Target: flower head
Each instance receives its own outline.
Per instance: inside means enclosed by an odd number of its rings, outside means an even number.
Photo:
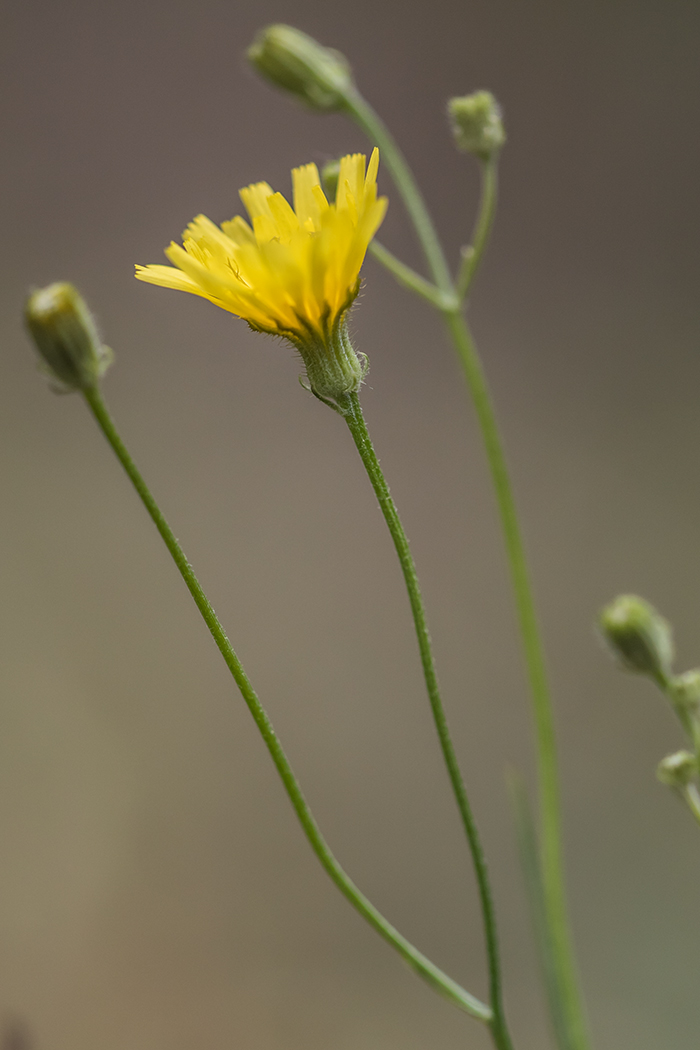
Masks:
[[[321,339],[357,296],[360,269],[372,237],[385,215],[386,198],[377,199],[378,152],[375,148],[365,175],[365,157],[358,154],[343,157],[336,201],[330,205],[322,189],[315,163],[292,170],[294,208],[264,181],[239,191],[253,227],[239,215],[218,227],[202,214],[193,220],[183,234],[183,246],[172,243],[165,253],[174,266],[137,266],[136,275],[140,280],[201,295],[224,309],[245,319],[253,328],[288,337],[293,342],[307,339],[310,330]]]
[[[358,391],[365,371],[348,340],[345,317],[359,290],[359,272],[369,244],[385,214],[387,198],[377,198],[378,152],[375,148],[365,172],[366,158],[358,153],[342,158],[336,200],[329,204],[322,188],[315,163],[292,170],[294,208],[265,182],[254,184],[239,191],[253,226],[238,216],[218,227],[202,214],[193,220],[183,234],[183,246],[172,243],[165,253],[174,266],[136,266],[136,276],[140,280],[197,294],[247,321],[251,328],[287,338],[302,354],[312,391],[322,398],[335,400],[341,395]]]

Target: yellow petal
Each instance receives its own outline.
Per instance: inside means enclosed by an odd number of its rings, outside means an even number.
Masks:
[[[337,201],[330,205],[322,189],[316,164],[309,164],[292,170],[294,208],[265,182],[255,183],[239,191],[253,228],[239,215],[219,227],[202,214],[192,220],[183,235],[183,246],[172,243],[165,253],[174,266],[138,266],[136,275],[140,280],[200,295],[262,329],[300,335],[311,326],[323,337],[324,324],[333,324],[354,293],[367,248],[386,211],[386,198],[377,199],[378,150],[373,151],[365,172],[366,158],[358,153],[341,159]]]

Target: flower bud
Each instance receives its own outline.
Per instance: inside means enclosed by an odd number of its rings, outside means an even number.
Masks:
[[[621,595],[603,609],[600,615],[599,625],[605,639],[628,670],[666,679],[670,674],[674,651],[671,626],[645,599],[632,595]]]
[[[101,343],[94,319],[81,296],[71,284],[63,282],[50,285],[31,294],[25,306],[25,318],[27,326],[49,375],[65,390],[85,389],[94,385],[112,361],[112,352]]]
[[[673,677],[671,685],[674,700],[690,712],[697,712],[700,707],[700,669],[694,669]]]
[[[330,203],[336,200],[340,170],[340,160],[332,160],[325,164],[321,172],[321,180],[325,194]]]
[[[261,30],[248,50],[248,58],[261,74],[277,86],[294,94],[310,108],[322,111],[333,111],[341,108],[347,94],[354,87],[349,64],[343,55],[336,51],[323,46],[306,34],[290,26],[278,24]]]
[[[487,91],[480,91],[467,96],[453,98],[448,101],[448,112],[456,145],[460,150],[474,154],[482,160],[487,161],[502,148],[506,140],[502,119],[501,108],[492,94]]]
[[[664,758],[660,763],[657,769],[657,778],[663,783],[672,788],[684,788],[691,782],[697,771],[697,763],[695,758],[689,751],[681,750]]]

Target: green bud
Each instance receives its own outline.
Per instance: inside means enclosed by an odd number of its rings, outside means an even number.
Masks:
[[[344,56],[335,50],[324,47],[308,35],[290,26],[278,24],[261,30],[248,50],[248,58],[261,74],[277,86],[294,94],[310,108],[322,111],[334,111],[341,108],[347,94],[354,88],[349,64]]]
[[[681,750],[664,758],[660,763],[657,769],[657,778],[663,783],[672,788],[684,788],[692,781],[697,771],[697,763],[695,758],[689,751]]]
[[[690,711],[697,711],[700,706],[700,669],[694,669],[673,677],[671,684],[674,700],[685,708]]]
[[[64,390],[84,389],[93,386],[111,363],[113,358],[112,352],[101,343],[94,319],[81,296],[71,284],[60,281],[30,294],[25,307],[25,318],[27,326],[42,359],[46,371]]]
[[[621,595],[601,611],[599,622],[600,629],[611,648],[628,670],[666,679],[670,674],[674,651],[671,626],[645,599],[632,595]]]
[[[489,91],[480,91],[467,96],[453,98],[448,101],[448,112],[456,145],[460,150],[472,153],[484,161],[488,160],[504,146],[506,139],[502,118],[501,107]]]
[[[321,172],[321,179],[324,191],[330,203],[336,200],[340,169],[340,160],[333,160],[324,165]]]

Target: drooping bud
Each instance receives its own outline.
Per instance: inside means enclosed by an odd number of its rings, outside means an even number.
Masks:
[[[277,23],[260,31],[247,52],[249,60],[263,76],[277,86],[294,94],[305,104],[313,109],[328,112],[340,109],[347,95],[353,88],[351,70],[347,59],[337,51],[323,46],[306,34],[290,26]]]
[[[326,163],[321,170],[321,179],[324,192],[329,202],[334,202],[336,198],[340,171],[340,160],[333,160]]]
[[[502,117],[501,108],[494,96],[488,91],[480,91],[470,95],[450,99],[448,103],[448,112],[456,145],[461,150],[472,153],[482,160],[487,161],[502,148],[506,140]]]
[[[30,294],[25,307],[25,320],[46,370],[62,389],[69,390],[85,389],[94,385],[113,361],[112,351],[101,343],[94,319],[83,299],[70,283],[58,282]]]
[[[601,611],[599,625],[603,635],[613,651],[620,659],[626,668],[635,672],[648,674],[658,679],[667,679],[671,672],[674,650],[671,626],[646,600],[634,595],[621,595]]]
[[[657,769],[657,778],[669,787],[682,789],[688,785],[697,773],[697,762],[694,756],[687,750],[681,750],[664,758],[660,763]]]

